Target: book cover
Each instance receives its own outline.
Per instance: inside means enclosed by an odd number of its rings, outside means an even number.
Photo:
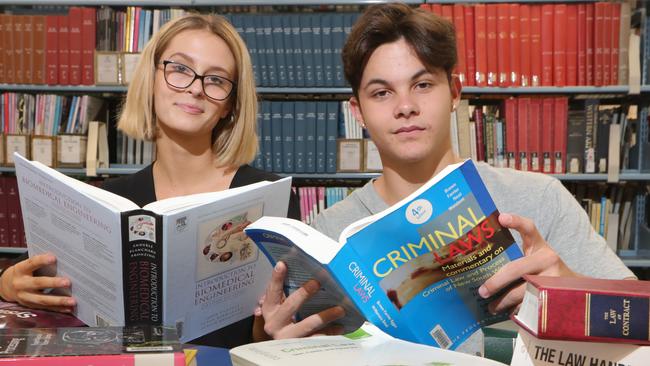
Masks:
[[[58,312],[29,308],[19,305],[19,304],[0,301],[0,329],[33,328],[46,328],[69,327],[82,327],[86,325],[73,315]]]
[[[620,343],[633,343],[650,345],[650,281],[611,280],[588,278],[566,278],[526,275],[527,286],[521,308],[513,320],[539,338],[548,339]]]
[[[185,366],[185,357],[178,339],[175,329],[161,326],[133,326],[126,327],[76,328],[72,327],[56,328],[4,329],[0,330],[0,362],[15,365],[41,365],[62,364],[74,366],[79,365],[92,365],[96,366],[154,364],[162,366]]]
[[[56,274],[72,279],[71,295],[78,301],[74,315],[90,326],[107,325],[160,324],[176,326],[182,341],[188,341],[250,316],[270,277],[271,265],[243,233],[243,228],[263,215],[286,216],[290,190],[290,177],[272,183],[266,181],[223,191],[176,197],[151,203],[142,208],[122,197],[66,176],[37,162],[31,162],[16,154],[16,168],[30,256],[49,251],[58,257]]]
[[[285,284],[288,292],[298,288],[308,278],[317,278],[322,288],[298,315],[302,317],[334,305],[344,306],[347,316],[343,320],[349,329],[360,324],[360,315],[392,337],[454,350],[479,327],[503,320],[506,314],[491,315],[486,308],[491,299],[481,299],[477,292],[478,287],[501,267],[522,255],[508,230],[501,227],[497,219],[499,214],[470,159],[462,163],[451,165],[412,194],[384,211],[351,224],[342,232],[338,241],[329,238],[310,227],[295,220],[265,217],[246,228],[246,232],[258,245],[273,263],[282,260],[287,263],[289,272]]]

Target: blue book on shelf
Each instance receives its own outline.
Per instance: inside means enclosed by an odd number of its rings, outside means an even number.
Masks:
[[[282,15],[271,15],[272,29],[273,47],[275,54],[275,65],[277,76],[277,83],[272,86],[282,86],[280,87],[288,86],[288,81],[286,73],[285,46],[284,30],[282,22]]]
[[[254,21],[254,16],[249,15],[241,15],[240,21],[243,23],[244,32],[243,36],[249,52],[251,59],[253,70],[254,77],[257,85],[261,85],[261,81],[258,68],[260,63],[257,46],[256,37],[256,31]]]
[[[316,125],[316,173],[326,173],[326,150],[327,120],[327,104],[324,102],[317,102]]]
[[[337,169],[337,148],[338,126],[339,106],[339,102],[335,101],[326,102],[327,117],[326,126],[326,173],[336,173]]]
[[[262,125],[263,145],[262,149],[264,153],[264,169],[269,172],[273,171],[273,150],[271,120],[271,102],[267,101],[261,102],[262,116]]]
[[[268,82],[267,86],[275,87],[278,86],[277,68],[276,61],[276,53],[275,46],[273,42],[273,31],[272,15],[262,15],[263,28],[264,40],[262,44],[265,46],[266,52],[266,59],[268,78]]]
[[[306,173],[306,168],[305,164],[306,156],[306,123],[305,119],[306,115],[306,106],[304,101],[297,101],[295,104],[294,117],[295,115],[294,136],[294,169],[295,173]]]
[[[265,86],[269,85],[268,72],[267,61],[266,48],[265,44],[266,40],[264,33],[263,15],[247,15],[252,18],[255,29],[255,40],[257,47],[257,54],[259,63],[258,66],[258,70],[260,78],[260,84],[257,85]]]
[[[334,87],[334,60],[332,27],[334,15],[330,13],[322,15],[321,19],[322,50],[323,68],[323,85],[327,87]]]
[[[294,16],[290,14],[283,14],[281,17],[281,21],[283,30],[284,60],[285,60],[286,78],[287,80],[286,85],[290,87],[296,87],[295,74],[295,61],[293,41],[291,24],[291,20]]]
[[[314,80],[315,86],[325,86],[324,82],[323,67],[324,62],[323,57],[322,24],[321,26],[322,18],[322,14],[313,14],[309,16],[310,18],[312,29],[312,47],[314,74]]]
[[[282,122],[282,102],[271,102],[271,132],[273,144],[273,172],[279,173],[283,172],[283,150],[282,143],[283,145]]]
[[[523,256],[509,230],[498,223],[499,213],[472,161],[467,161],[449,166],[409,196],[378,214],[361,219],[345,228],[337,241],[296,220],[266,216],[248,226],[245,231],[272,263],[289,259],[299,268],[289,272],[285,282],[285,292],[290,293],[301,287],[307,272],[321,284],[320,292],[305,303],[296,318],[301,319],[335,305],[345,308],[346,316],[338,321],[346,330],[353,329],[366,319],[390,335],[405,340],[454,350],[479,328],[508,319],[508,313],[490,314],[487,304],[495,299],[482,299],[477,292],[478,287],[502,267]]]
[[[314,48],[310,14],[305,14],[298,15],[300,27],[300,40],[303,51],[302,53],[304,80],[304,86],[308,87],[312,87],[316,86],[314,76],[314,54],[313,50]]]
[[[263,146],[264,148],[263,139],[262,126],[263,114],[263,110],[261,102],[258,108],[256,122],[256,129],[258,145],[258,150],[256,156],[254,160],[253,165],[256,169],[264,170],[264,153]]]
[[[282,105],[282,132],[283,136],[282,149],[284,158],[283,161],[283,173],[294,173],[294,127],[295,123],[294,116],[294,102],[290,101],[286,101],[281,103]]]
[[[303,66],[303,49],[301,43],[301,38],[300,15],[295,14],[290,16],[291,38],[291,44],[293,48],[293,60],[295,84],[298,87],[305,86]]]
[[[316,122],[317,102],[304,102],[306,107],[305,122],[305,148],[306,154],[305,165],[306,173],[316,173],[316,128],[317,120]]]
[[[342,60],[341,55],[343,46],[345,41],[344,22],[349,18],[347,15],[343,16],[336,16],[333,18],[332,31],[331,31],[333,43],[332,47],[333,51],[334,82],[334,86],[339,87],[345,87],[345,82],[343,72]]]

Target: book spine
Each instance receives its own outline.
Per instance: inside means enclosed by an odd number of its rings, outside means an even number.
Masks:
[[[162,325],[163,317],[163,290],[164,286],[163,279],[164,268],[163,247],[163,218],[149,211],[143,210],[135,210],[127,212],[123,212],[121,216],[122,252],[122,266],[124,309],[125,326],[142,324],[155,325]]]
[[[294,173],[295,171],[294,165],[295,157],[294,152],[295,148],[294,137],[295,132],[294,107],[294,102],[289,101],[285,102],[282,102],[282,130],[283,140],[282,144],[283,164],[283,173]]]
[[[541,5],[542,9],[541,20],[541,41],[542,59],[541,66],[542,64],[541,86],[553,86],[554,77],[554,8],[553,4],[546,4]]]
[[[487,9],[485,4],[476,4],[474,7],[475,31],[475,63],[476,61],[475,75],[471,75],[474,79],[476,86],[487,86],[487,69],[488,71],[487,61]]]
[[[22,35],[23,49],[23,66],[24,70],[23,75],[23,81],[27,84],[33,84],[34,82],[34,16],[30,15],[25,15],[23,18],[23,31]]]
[[[282,102],[271,102],[271,132],[272,140],[273,162],[272,166],[273,168],[273,172],[279,173],[283,172],[283,149],[282,120]]]
[[[96,9],[91,7],[84,7],[82,10],[82,57],[82,74],[81,83],[84,85],[90,85],[94,84],[94,53],[96,42]]]
[[[466,48],[466,64],[467,72],[466,85],[471,86],[476,86],[476,50],[475,39],[476,35],[475,30],[475,15],[474,6],[467,5],[463,7],[464,11],[465,42]]]
[[[295,124],[294,129],[295,137],[294,135],[295,151],[295,173],[305,173],[306,169],[305,162],[306,164],[306,123],[305,119],[306,115],[306,109],[305,102],[299,100],[295,105]]]
[[[553,173],[552,158],[554,149],[553,146],[554,137],[559,137],[555,135],[553,120],[554,116],[553,110],[554,104],[554,98],[543,98],[542,105],[541,133],[542,139],[541,144],[542,144],[541,148],[542,154],[541,159],[541,168],[543,173]]]
[[[82,9],[78,7],[71,7],[68,14],[69,26],[68,30],[69,32],[69,80],[71,85],[77,85],[81,84],[82,74],[82,47],[83,49],[81,32],[82,24]]]
[[[339,103],[335,101],[326,103],[327,116],[326,127],[326,173],[336,173],[337,165],[337,148],[338,126],[339,107]]]
[[[326,173],[326,156],[327,122],[327,108],[326,103],[320,102],[317,103],[316,120],[316,173]]]

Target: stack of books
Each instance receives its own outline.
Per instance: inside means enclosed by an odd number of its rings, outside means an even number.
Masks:
[[[579,365],[607,366],[612,365],[647,365],[650,358],[650,281],[609,280],[586,278],[566,278],[539,276],[524,276],[528,283],[522,306],[513,319],[520,327],[513,354],[512,365],[558,366]]]

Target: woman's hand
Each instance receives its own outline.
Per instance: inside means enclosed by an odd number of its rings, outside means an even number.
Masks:
[[[16,302],[24,306],[38,309],[42,309],[66,313],[71,313],[76,305],[74,298],[67,296],[63,296],[43,293],[46,289],[64,289],[70,287],[70,280],[62,277],[34,276],[34,272],[44,267],[56,264],[56,257],[51,254],[40,254],[22,261],[6,269],[0,278],[0,296],[5,300],[11,302]]]

